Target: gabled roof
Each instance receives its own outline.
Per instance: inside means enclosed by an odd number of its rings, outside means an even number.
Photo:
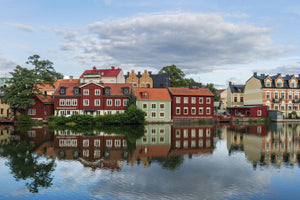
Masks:
[[[73,93],[73,89],[74,87],[78,87],[81,86],[80,81],[80,79],[71,79],[73,80],[66,79],[62,79],[62,81],[61,79],[57,85],[56,89],[54,93],[54,96],[59,95],[60,95],[59,90],[60,87],[65,87],[66,89],[66,94],[64,95],[68,96],[72,96],[74,95]]]
[[[137,99],[138,100],[149,100],[166,101],[171,101],[171,97],[170,96],[167,88],[135,88]],[[145,93],[143,92],[147,93],[147,98],[143,98],[142,94]]]
[[[102,86],[106,87],[110,87],[110,96],[124,96],[123,91],[123,89],[121,88],[128,87],[129,89],[129,95],[130,93],[132,88],[132,84],[130,83],[106,83]],[[134,92],[133,90],[132,92]]]
[[[84,87],[90,84],[94,84],[100,87],[104,88],[104,86],[94,82],[91,82],[84,84],[78,87],[80,88]]]
[[[195,96],[214,96],[214,94],[207,88],[183,88],[173,87],[169,87],[168,89],[171,94],[174,95],[178,95]]]
[[[97,73],[98,74],[102,77],[117,77],[122,70],[120,68],[116,68],[112,66],[111,69],[96,69],[95,65],[92,70],[85,70],[81,76],[79,77],[82,78],[85,76],[83,75],[89,74],[93,74]]]
[[[229,84],[230,91],[233,93],[243,93],[244,91],[245,85],[237,85]]]
[[[279,73],[275,75],[271,76],[263,74],[259,75],[256,74],[258,73],[254,73],[253,77],[254,77],[260,80],[262,88],[278,88],[275,85],[275,81],[280,75],[283,80],[283,87],[279,87],[284,89],[289,88],[290,88],[289,81],[294,77],[299,83],[300,81],[300,75],[297,77],[293,75],[287,75],[283,76]],[[266,87],[264,82],[267,77],[269,77],[271,80],[271,87]],[[300,88],[300,84],[298,84],[297,88]]]

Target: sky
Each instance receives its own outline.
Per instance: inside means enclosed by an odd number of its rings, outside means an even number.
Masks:
[[[295,0],[253,0],[249,1],[233,0],[150,0],[26,0],[0,0],[0,77],[9,77],[9,73],[18,65],[30,68],[26,63],[28,57],[37,54],[43,59],[53,61],[55,70],[67,76],[79,77],[84,71],[95,66],[100,69],[107,68],[113,66],[121,68],[125,74],[132,70],[143,72],[145,69],[156,73],[165,66],[174,64],[184,72],[187,78],[193,78],[196,82],[212,83],[218,88],[226,88],[230,80],[235,84],[244,84],[255,72],[273,75],[279,73],[300,75],[300,2]]]

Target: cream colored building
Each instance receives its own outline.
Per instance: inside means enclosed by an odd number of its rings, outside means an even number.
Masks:
[[[128,75],[127,80],[126,78],[126,83],[132,83],[134,87],[141,88],[153,88],[153,81],[150,75],[147,71],[148,70],[144,70],[144,74],[143,72],[142,75],[138,72],[138,74],[135,73],[133,69]]]
[[[244,106],[244,91],[245,85],[233,85],[232,82],[229,82],[229,85],[227,89],[227,106],[225,107],[233,107]]]

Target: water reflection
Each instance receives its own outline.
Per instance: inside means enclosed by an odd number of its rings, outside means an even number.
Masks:
[[[273,175],[270,171],[272,166],[276,167],[289,166],[293,167],[299,165],[300,156],[298,143],[300,138],[300,125],[294,124],[274,124],[270,125],[221,125],[217,126],[205,125],[181,126],[161,125],[148,125],[144,127],[104,127],[98,130],[90,130],[84,131],[76,129],[71,130],[63,129],[51,131],[45,126],[33,127],[25,131],[20,131],[13,127],[1,127],[0,144],[0,152],[15,180],[24,180],[29,191],[37,194],[41,188],[59,187],[55,184],[62,176],[54,176],[58,164],[65,167],[71,177],[76,176],[71,169],[76,168],[83,177],[87,170],[94,174],[98,174],[97,179],[89,186],[90,179],[85,182],[88,186],[84,192],[100,197],[111,192],[112,188],[116,188],[112,196],[116,195],[125,199],[131,199],[143,194],[139,199],[161,198],[162,196],[170,198],[189,198],[194,199],[200,194],[211,195],[210,198],[228,197],[232,195],[254,193],[269,184],[268,179]],[[158,183],[164,183],[164,187],[160,188]],[[267,171],[254,170],[259,167]],[[237,171],[240,176],[234,176]],[[133,188],[130,184],[134,184]]]

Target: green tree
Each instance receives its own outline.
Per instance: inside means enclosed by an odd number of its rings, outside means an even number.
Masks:
[[[26,111],[30,106],[34,104],[32,97],[38,94],[42,94],[43,93],[39,90],[39,86],[43,86],[48,84],[53,86],[56,77],[58,73],[53,69],[53,63],[48,60],[39,60],[40,56],[34,55],[28,58],[27,64],[31,64],[35,67],[32,69],[28,69],[24,67],[18,66],[10,73],[12,77],[8,82],[11,85],[8,87],[3,89],[4,94],[3,101],[9,103],[14,112],[19,111],[23,109]]]
[[[24,140],[15,146],[11,144],[3,146],[3,156],[7,157],[7,161],[6,165],[10,168],[11,173],[17,181],[22,180],[27,180],[26,185],[29,191],[33,193],[38,193],[39,188],[42,187],[47,188],[51,186],[53,178],[52,173],[55,168],[55,160],[52,158],[48,158],[43,155],[36,155],[34,152],[34,147]]]
[[[130,94],[128,98],[129,98],[129,100],[125,109],[125,111],[126,113],[131,105],[137,106],[136,105],[136,97],[133,93],[132,88]]]
[[[180,69],[175,66],[177,65],[173,65],[169,66],[166,66],[161,69],[158,73],[159,74],[167,74],[171,77],[170,78],[171,87],[187,87],[189,85],[186,79],[184,78],[185,76],[184,72]]]
[[[214,101],[216,102],[220,101],[220,97],[217,93],[217,89],[215,88],[213,83],[209,83],[204,87],[207,88],[214,94]]]

